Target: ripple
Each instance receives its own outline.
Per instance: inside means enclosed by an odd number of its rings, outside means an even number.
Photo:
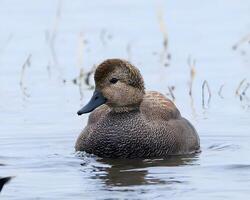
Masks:
[[[231,144],[227,144],[224,143],[220,144],[213,144],[207,148],[210,150],[217,151],[232,150],[236,150],[240,149],[240,146],[239,145]]]
[[[243,169],[248,170],[250,169],[250,164],[230,164],[232,165],[228,165],[224,168],[226,169],[239,170],[245,170]]]

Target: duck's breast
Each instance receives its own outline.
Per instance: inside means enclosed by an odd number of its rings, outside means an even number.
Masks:
[[[196,132],[185,119],[181,118],[175,120],[163,121],[155,123],[154,121],[148,121],[141,112],[137,111],[126,113],[109,113],[95,124],[89,124],[82,133],[78,139],[76,147],[76,150],[83,151],[102,157],[117,158],[141,158],[164,157],[169,155],[184,154],[197,147],[192,147],[197,143]]]
[[[96,122],[95,126],[87,127],[84,134],[89,136],[85,140],[85,151],[103,157],[141,157],[145,150],[147,149],[145,145],[149,135],[147,125],[141,117],[140,113],[136,112],[122,113],[110,113],[97,123]]]

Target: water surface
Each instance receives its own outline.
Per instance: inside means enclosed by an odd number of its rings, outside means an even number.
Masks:
[[[16,176],[2,191],[1,198],[6,200],[53,199],[196,199],[241,199],[250,197],[250,177],[250,104],[248,98],[250,91],[243,92],[250,80],[250,45],[246,42],[241,42],[234,51],[232,47],[250,32],[250,1],[197,1],[199,0],[157,2],[133,1],[67,1],[10,1],[2,0],[0,4],[0,125],[0,176]],[[105,58],[118,57],[128,59],[139,67],[144,77],[147,89],[156,90],[165,94],[169,93],[168,87],[174,86],[175,102],[184,117],[188,118],[195,126],[199,133],[201,141],[202,153],[191,157],[180,157],[163,160],[109,160],[83,154],[75,154],[74,149],[75,140],[87,121],[87,116],[77,117],[76,112],[91,97],[92,91],[83,81],[80,93],[78,85],[73,83],[82,68],[85,73]],[[202,103],[202,85],[204,80],[208,81],[212,96],[209,104],[205,93],[204,107]],[[190,69],[188,58],[194,61],[193,97],[189,96]],[[234,94],[242,79],[246,79],[239,91],[241,95]],[[168,37],[168,47],[164,49],[165,30]],[[89,84],[94,84],[92,75]],[[221,95],[217,94],[222,86]]]

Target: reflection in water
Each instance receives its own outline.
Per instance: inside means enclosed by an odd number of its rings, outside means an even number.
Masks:
[[[128,186],[160,184],[166,184],[181,183],[184,181],[177,180],[171,172],[167,178],[165,173],[164,176],[164,180],[158,177],[155,177],[148,173],[149,168],[156,167],[174,167],[186,165],[194,165],[197,159],[197,155],[188,156],[180,156],[170,157],[167,159],[134,159],[130,160],[126,159],[107,159],[97,158],[96,160],[98,164],[92,167],[94,168],[92,172],[93,176],[90,178],[94,179],[98,179],[105,183],[106,186]],[[83,163],[82,166],[86,166],[86,163]]]

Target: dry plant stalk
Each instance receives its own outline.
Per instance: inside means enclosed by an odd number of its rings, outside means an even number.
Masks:
[[[246,87],[244,89],[241,94],[242,95],[246,95],[246,92],[250,86],[250,83],[247,83]]]
[[[245,78],[241,80],[235,92],[235,95],[239,95],[239,92],[243,84],[246,80],[246,78]]]
[[[62,0],[59,0],[58,2],[56,14],[53,27],[52,28],[51,34],[46,33],[46,40],[50,41],[49,42],[49,44],[51,51],[52,57],[55,64],[57,65],[58,61],[57,56],[55,49],[55,38],[56,40],[59,24],[61,17],[62,4]]]
[[[209,105],[211,98],[212,95],[211,92],[209,85],[207,81],[208,80],[204,80],[202,86],[202,107],[205,108],[205,86],[207,88],[208,96],[209,94],[208,98],[207,105]]]
[[[192,93],[193,83],[195,76],[196,72],[195,71],[196,60],[192,60],[191,56],[188,57],[188,62],[187,60],[190,70],[190,74],[189,89],[189,94],[192,98]]]
[[[82,82],[84,75],[84,73],[83,68],[81,68],[79,74],[78,81],[79,79],[78,83],[79,89],[80,97],[81,101],[83,97],[83,86]]]
[[[169,93],[173,101],[175,101],[175,97],[173,92],[174,88],[174,86],[170,86],[172,87],[168,86]]]
[[[80,95],[81,100],[83,97],[83,90],[84,74],[83,62],[84,46],[84,39],[82,31],[79,35],[78,46],[78,53],[77,51],[78,58],[77,56],[78,60],[79,74],[77,78],[76,83],[78,84]]]
[[[222,84],[219,89],[218,92],[219,97],[224,98],[222,94],[222,91],[224,87],[224,84]]]
[[[169,64],[169,60],[171,59],[171,55],[168,52],[168,43],[169,43],[168,39],[168,35],[166,26],[164,20],[164,16],[163,11],[164,10],[160,9],[158,11],[158,18],[160,29],[161,34],[162,32],[163,38],[163,51],[160,57],[161,57],[161,60],[164,64],[164,66],[168,66]]]
[[[87,72],[85,76],[85,83],[88,87],[89,85],[89,89],[93,89],[94,87],[94,86],[90,84],[90,77],[95,71],[97,66],[95,65],[94,64],[90,71]]]
[[[25,97],[30,97],[30,96],[26,91],[27,89],[24,85],[24,77],[26,69],[26,67],[30,67],[31,63],[31,61],[30,61],[32,56],[33,55],[29,54],[24,63],[22,66],[21,75],[19,84],[22,92]]]
[[[196,113],[194,105],[194,100],[192,94],[193,96],[192,88],[193,90],[193,83],[195,76],[196,72],[195,70],[196,60],[192,59],[190,55],[187,60],[187,63],[189,67],[190,71],[190,79],[188,83],[189,85],[189,94],[190,98],[191,102],[190,100],[190,105],[192,110],[192,114],[195,119],[196,117]]]
[[[246,35],[239,40],[239,41],[234,44],[232,48],[233,50],[237,50],[239,46],[246,42],[250,42],[250,34],[248,34]]]

